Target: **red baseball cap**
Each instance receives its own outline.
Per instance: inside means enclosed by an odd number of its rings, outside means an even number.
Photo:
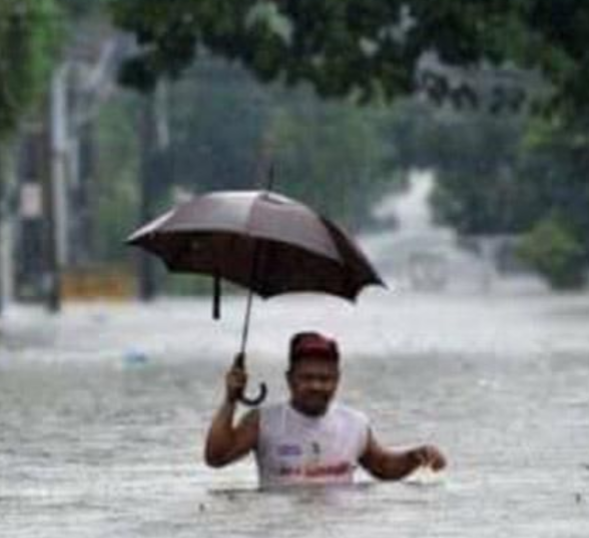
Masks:
[[[298,359],[311,356],[324,358],[330,360],[338,361],[339,357],[339,352],[337,343],[334,339],[321,334],[317,332],[303,332],[295,334],[291,339],[290,346],[290,360],[291,364]]]

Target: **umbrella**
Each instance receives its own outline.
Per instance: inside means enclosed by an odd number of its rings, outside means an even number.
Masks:
[[[139,246],[161,258],[171,272],[204,274],[213,276],[215,283],[214,311],[217,318],[219,310],[220,280],[224,279],[249,289],[248,300],[239,356],[244,359],[253,294],[266,298],[289,292],[322,292],[354,301],[363,287],[372,284],[385,286],[382,280],[350,236],[335,224],[298,201],[267,190],[221,191],[204,194],[182,203],[140,228],[127,239],[128,244]]]

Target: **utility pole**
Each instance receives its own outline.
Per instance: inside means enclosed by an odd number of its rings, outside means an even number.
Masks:
[[[169,145],[169,134],[166,87],[163,82],[159,82],[155,90],[145,97],[140,122],[140,149],[141,155],[140,172],[140,222],[144,223],[154,218],[154,202],[157,196],[157,185],[162,179],[160,175],[165,173],[165,165],[166,155]],[[152,259],[139,252],[139,296],[142,301],[151,301],[156,296],[156,288],[155,267]]]
[[[13,140],[5,144],[0,144],[0,315],[13,300],[15,283],[14,254],[14,240],[15,202],[14,198],[16,178],[15,161],[15,145]]]
[[[1,315],[9,298],[10,293],[9,289],[10,287],[9,283],[11,279],[10,256],[11,244],[12,244],[8,228],[9,222],[9,205],[7,199],[7,193],[9,189],[6,188],[8,179],[7,168],[5,164],[4,146],[0,145],[0,315]]]
[[[43,294],[48,311],[56,313],[61,310],[61,297],[59,291],[61,283],[61,278],[57,250],[57,243],[55,195],[53,172],[50,164],[51,154],[51,139],[49,119],[50,104],[47,100],[45,107],[45,118],[42,129],[42,137],[43,141],[39,150],[41,154],[39,159],[42,188],[42,195],[44,230],[43,239],[43,254],[44,262],[42,284]]]
[[[61,285],[62,269],[67,256],[67,199],[65,169],[65,162],[67,150],[67,121],[66,85],[67,67],[61,66],[54,73],[52,77],[50,91],[45,104],[45,120],[43,126],[42,165],[43,205],[43,211],[45,219],[45,264],[44,287],[48,310],[55,313],[61,311]]]

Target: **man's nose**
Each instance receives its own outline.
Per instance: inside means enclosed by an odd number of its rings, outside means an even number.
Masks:
[[[319,391],[324,392],[327,388],[327,384],[324,380],[320,379],[312,379],[309,385],[309,388],[314,391]]]

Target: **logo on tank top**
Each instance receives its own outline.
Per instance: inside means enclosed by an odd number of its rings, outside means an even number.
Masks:
[[[280,444],[277,448],[277,452],[279,456],[284,457],[294,457],[301,456],[303,452],[302,447],[296,444]]]
[[[320,443],[315,440],[306,442],[305,450],[304,465],[308,468],[315,467],[321,465],[322,459],[322,447]]]
[[[316,463],[320,461],[321,459],[321,452],[322,452],[320,443],[316,442],[318,441],[313,441],[310,445],[310,458],[311,462]]]

